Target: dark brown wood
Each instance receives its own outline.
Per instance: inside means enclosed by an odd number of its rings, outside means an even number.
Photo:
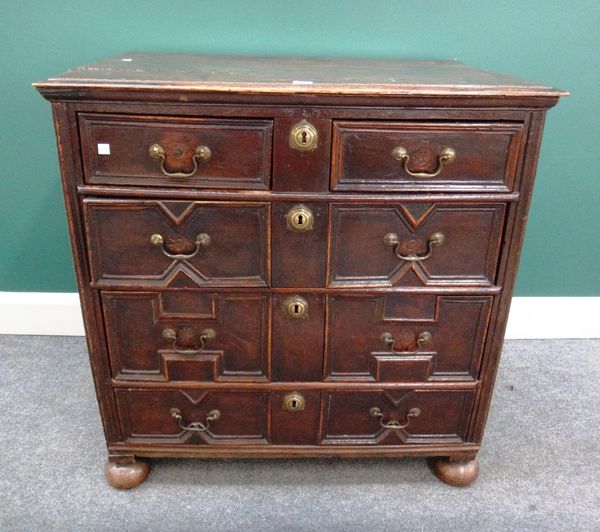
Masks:
[[[250,189],[270,189],[272,131],[272,120],[244,120],[150,116],[130,116],[95,114],[80,114],[79,119],[85,182],[96,184],[116,184],[150,186]],[[160,162],[149,156],[149,147],[158,143],[165,151],[164,171],[171,173],[191,173],[193,169],[192,158],[198,145],[210,148],[210,159],[198,164],[198,169],[191,177],[168,177],[161,169]]]
[[[121,380],[188,381],[213,382],[268,381],[270,354],[269,342],[270,302],[268,294],[218,293],[178,290],[159,292],[102,292],[102,298],[111,366],[114,378]],[[215,330],[215,338],[205,341],[201,333],[207,329]],[[164,338],[164,332],[168,329],[174,330],[176,338]]]
[[[323,352],[325,321],[325,296],[317,294],[308,294],[299,290],[297,293],[272,294],[273,307],[272,320],[274,334],[272,340],[273,381],[293,382],[298,381],[318,381],[322,380],[323,364]],[[299,294],[307,302],[308,310],[305,317],[298,319],[291,319],[287,311],[286,301]]]
[[[332,381],[419,382],[432,381],[477,380],[492,303],[492,297],[415,295],[410,297],[388,294],[370,297],[334,296],[328,298],[328,345],[326,355],[326,379]],[[418,337],[425,332],[432,334],[430,341],[419,346]],[[393,347],[384,342],[380,336],[385,333],[391,334],[395,342]]]
[[[407,445],[419,443],[439,444],[450,443],[464,443],[473,396],[472,391],[455,391],[451,392],[400,390],[390,389],[380,392],[353,392],[339,391],[326,394],[324,400],[323,425],[323,445]],[[371,408],[378,408],[384,417],[380,418],[371,415]],[[409,412],[416,407],[421,412],[415,417],[410,417]],[[394,428],[392,422],[397,422],[406,428]],[[382,423],[391,427],[382,427]]]
[[[477,478],[479,449],[493,390],[539,152],[545,111],[565,92],[467,67],[457,62],[417,62],[283,58],[241,58],[148,54],[125,54],[35,85],[52,102],[67,214],[93,374],[110,457],[105,476],[114,487],[127,488],[143,483],[150,469],[136,457],[430,456],[435,474],[451,485],[465,485]],[[290,131],[302,120],[313,124],[319,139],[313,150],[299,152],[290,143]],[[298,206],[307,209],[313,225],[306,231],[293,230],[288,213]],[[411,176],[409,172],[436,172],[439,153],[450,146],[457,156],[434,177]],[[164,175],[192,172],[195,149],[207,145],[212,155],[189,177]],[[155,142],[165,149],[164,173],[148,149]],[[395,146],[405,147],[411,159],[405,164],[390,155]],[[306,306],[302,317],[290,315],[290,297]],[[442,245],[430,245],[432,234],[444,234]],[[388,232],[397,235],[397,246],[383,239]],[[421,261],[405,258],[430,254]]]
[[[278,251],[272,254],[272,280],[274,288],[287,287],[297,287],[308,288],[325,286],[325,279],[327,264],[328,216],[328,205],[324,202],[300,201],[293,202],[272,202],[272,248]],[[303,232],[293,232],[289,229],[286,217],[293,208],[302,205],[312,212],[314,219],[312,230]]]
[[[319,191],[327,191],[329,187],[331,139],[331,120],[319,118],[317,113],[309,113],[299,110],[289,116],[284,116],[275,120],[275,128],[273,152],[274,152],[273,183],[275,191],[301,191],[307,193]],[[289,134],[292,128],[301,121],[308,119],[315,128],[319,138],[317,146],[313,151],[305,152],[290,150],[289,145]]]
[[[361,121],[345,122],[335,122],[332,143],[332,190],[341,191],[458,191],[492,191],[507,192],[512,190],[523,146],[524,123],[438,122],[371,122]],[[456,154],[455,160],[445,165],[436,177],[415,177],[406,172],[402,162],[393,157],[393,150],[400,146],[405,148],[410,158],[405,167],[413,173],[434,173],[437,169],[439,155],[447,148],[452,148]]]
[[[228,204],[195,202],[135,201],[103,200],[84,199],[84,211],[93,281],[95,285],[103,287],[137,286],[150,287],[245,286],[269,286],[269,280],[269,205],[249,203]],[[199,234],[208,234],[211,242],[206,246],[198,246],[196,240]],[[151,239],[152,234],[159,234],[165,239],[161,245],[153,245]],[[186,260],[176,260],[167,255],[192,255],[198,247],[198,253]]]
[[[268,444],[268,436],[269,396],[265,392],[232,390],[225,392],[174,389],[172,390],[120,389],[115,392],[125,442],[130,443],[172,444],[176,443],[200,445]],[[220,418],[208,424],[208,431],[187,431],[179,427],[199,422],[206,426],[206,419],[213,410],[219,410]],[[180,409],[182,416],[181,423],[171,413],[174,408]]]
[[[559,96],[568,94],[560,90],[511,77],[473,68],[456,61],[413,61],[335,58],[223,56],[176,54],[154,54],[128,52],[93,64],[73,69],[64,74],[36,84],[39,89],[64,88],[106,89],[121,87],[175,88],[191,91],[264,93],[347,94],[414,94],[440,96],[452,96],[459,94],[494,96]]]
[[[329,279],[329,287],[376,286],[434,286],[447,285],[456,286],[467,285],[488,286],[494,284],[497,262],[500,251],[505,205],[501,204],[473,205],[433,203],[398,204],[394,206],[348,205],[332,204],[331,209],[331,253]],[[427,251],[427,242],[432,235],[440,231],[444,236],[444,244],[433,247],[429,258],[422,261],[412,262],[399,259],[390,246],[385,245],[384,238],[387,233],[395,233],[398,237],[399,243],[398,250],[401,255],[424,255]]]

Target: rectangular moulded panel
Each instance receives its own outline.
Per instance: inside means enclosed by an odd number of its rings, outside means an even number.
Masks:
[[[269,375],[269,344],[270,302],[268,294],[202,292],[187,290],[155,292],[124,291],[120,292],[102,292],[102,299],[109,353],[113,375],[117,380],[156,381],[162,382],[175,381],[219,382],[266,381]]]
[[[326,379],[332,381],[394,382],[409,383],[414,382],[473,381],[477,379],[493,300],[492,296],[475,296],[378,294],[366,296],[337,295],[328,297],[328,336],[326,360]]]
[[[278,202],[272,203],[272,282],[274,287],[321,287],[325,286],[328,220],[328,211],[327,204],[304,201],[292,202]],[[308,210],[312,220],[310,228],[304,231],[297,231],[292,229],[288,220],[294,209],[302,208]]]
[[[372,287],[494,286],[502,235],[505,205],[500,203],[400,203],[382,206],[368,205],[348,205],[332,204],[331,209],[331,241],[329,287]]]
[[[316,294],[306,294],[299,290],[297,294],[273,294],[272,380],[276,381],[322,381],[325,314],[325,296]],[[303,309],[306,304],[305,314],[301,317],[293,317],[293,307],[297,297],[301,297],[300,304]]]
[[[205,118],[122,115],[81,114],[79,118],[83,161],[86,183],[97,184],[265,190],[270,188],[273,120],[245,119]],[[151,146],[159,146],[163,151],[164,160],[152,157],[150,153]],[[204,150],[201,157],[196,157],[198,147]]]
[[[227,287],[244,286],[253,287],[268,286],[270,281],[268,268],[270,207],[267,203],[136,200],[104,200],[87,198],[83,201],[93,283],[99,287],[193,288],[206,286]]]
[[[267,393],[256,391],[220,391],[173,389],[116,389],[115,393],[124,441],[131,444],[232,445],[258,445],[268,443],[268,427],[267,418],[269,397]],[[204,427],[208,430],[191,431],[181,428],[193,426],[200,428]],[[173,409],[177,409],[181,416],[180,421],[174,417]],[[212,421],[206,419],[212,414],[216,418]]]
[[[327,392],[324,401],[322,445],[372,445],[448,444],[465,443],[466,432],[474,396],[474,391],[387,390],[363,392],[349,391]],[[391,426],[386,428],[381,424]]]
[[[512,190],[515,179],[518,174],[524,150],[525,124],[516,122],[401,122],[338,121],[334,123],[332,174],[332,191],[420,191],[507,192]],[[404,156],[400,158],[398,150],[403,150]],[[442,156],[449,153],[453,154],[446,158]]]

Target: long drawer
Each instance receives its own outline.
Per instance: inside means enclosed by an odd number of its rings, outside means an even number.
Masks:
[[[476,382],[478,375],[494,296],[410,294],[393,292],[367,295],[347,294],[271,294],[267,292],[179,290],[159,291],[102,291],[101,296],[112,376],[116,381],[225,383],[300,382],[320,381],[358,383],[370,382],[397,383]]]
[[[223,391],[179,389],[116,389],[115,393],[125,442],[131,444],[205,445],[212,446],[285,444],[308,445],[367,445],[458,444],[464,442],[474,395],[471,390],[449,391],[409,390],[390,389],[367,391],[332,391],[320,392],[299,390],[294,392],[277,392],[234,390]],[[285,409],[293,393],[296,401],[302,401],[302,406],[293,412]]]

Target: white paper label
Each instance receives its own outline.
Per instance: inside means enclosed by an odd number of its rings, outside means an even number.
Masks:
[[[97,146],[97,151],[99,155],[110,155],[110,144],[106,143],[98,143]]]
[[[312,84],[315,82],[311,80],[294,80],[293,79],[292,84],[297,84],[301,85],[305,84],[307,85]]]

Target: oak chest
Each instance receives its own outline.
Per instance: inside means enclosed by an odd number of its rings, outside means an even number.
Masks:
[[[545,112],[564,92],[471,68],[457,62],[234,57],[129,53],[78,69],[34,85],[52,103],[67,213],[94,379],[108,447],[107,479],[114,487],[131,488],[147,478],[149,457],[434,456],[433,469],[442,480],[460,486],[473,481],[500,354],[533,183]]]

